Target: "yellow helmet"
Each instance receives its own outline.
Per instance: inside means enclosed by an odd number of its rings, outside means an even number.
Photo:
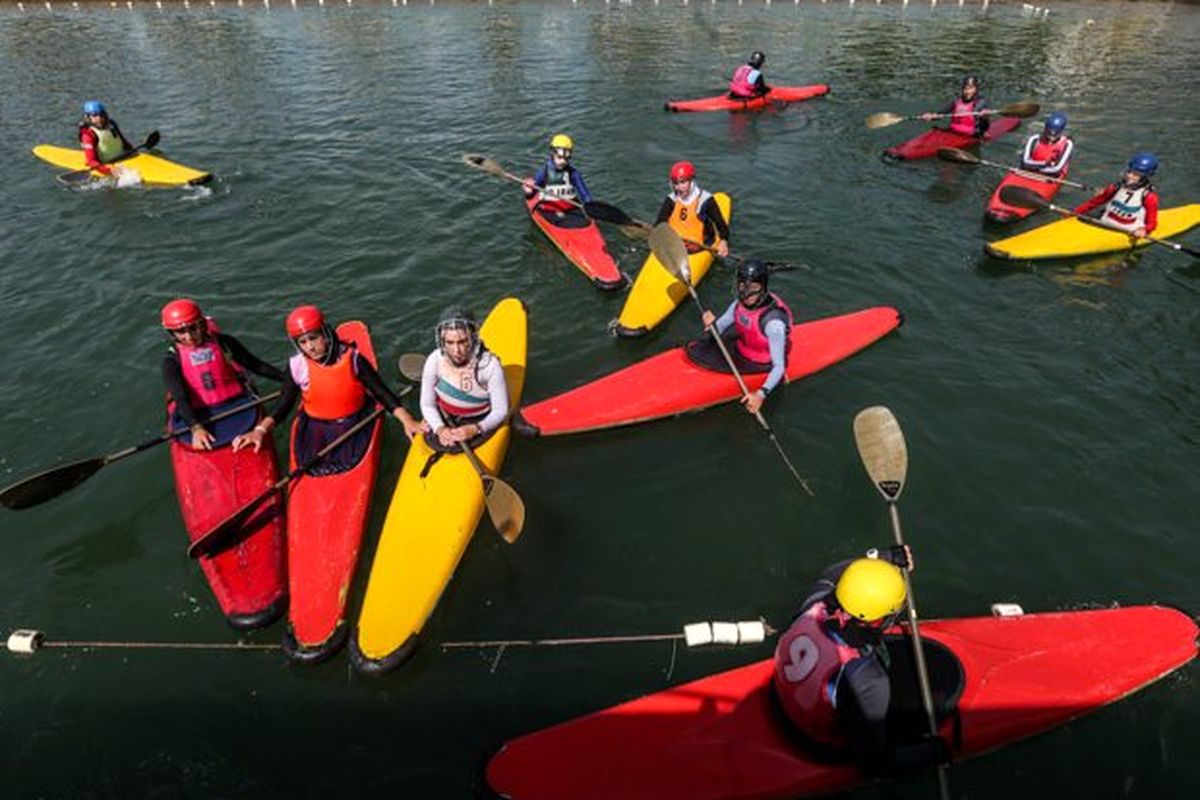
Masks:
[[[551,140],[550,145],[552,149],[573,150],[573,141],[570,136],[561,133],[554,136]]]
[[[903,607],[906,597],[905,583],[899,567],[881,559],[861,558],[852,562],[843,572],[836,585],[835,595],[840,607],[850,615],[864,622],[874,622],[896,613]]]

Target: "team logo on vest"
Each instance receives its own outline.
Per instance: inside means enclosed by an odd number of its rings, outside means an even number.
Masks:
[[[189,363],[193,366],[201,366],[215,361],[215,354],[212,348],[202,348],[191,350],[188,354]]]

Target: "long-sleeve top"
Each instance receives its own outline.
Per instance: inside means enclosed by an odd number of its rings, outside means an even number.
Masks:
[[[162,378],[170,395],[175,402],[179,416],[190,428],[200,422],[197,412],[190,401],[178,354],[172,348],[161,362]],[[234,336],[218,332],[215,336],[220,347],[233,362],[245,370],[274,381],[280,382],[285,379],[284,371],[256,357]]]
[[[570,181],[576,192],[580,203],[591,203],[593,199],[580,171],[573,166],[568,164],[565,170],[570,177]],[[547,162],[534,174],[533,182],[540,187],[545,187],[549,178],[549,172],[551,165]]]
[[[776,316],[767,320],[763,330],[768,340],[772,366],[767,378],[761,388],[764,395],[769,393],[781,382],[786,372],[786,350],[789,331],[785,319]],[[718,334],[722,334],[733,325],[738,301],[734,300],[715,323]]]
[[[1120,183],[1110,183],[1098,193],[1078,206],[1073,210],[1078,214],[1085,214],[1107,203],[1121,188]],[[1146,193],[1143,199],[1145,211],[1145,223],[1146,233],[1151,233],[1156,229],[1159,200],[1157,192],[1152,190]]]
[[[475,368],[475,373],[478,384],[487,390],[490,408],[486,416],[476,422],[482,435],[492,432],[506,420],[509,410],[507,386],[502,364],[494,354],[484,350]],[[447,425],[438,406],[436,385],[441,381],[438,371],[441,355],[436,349],[427,359],[423,368],[420,401],[422,417],[434,433]]]

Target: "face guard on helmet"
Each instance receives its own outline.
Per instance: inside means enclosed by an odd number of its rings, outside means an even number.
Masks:
[[[442,313],[435,328],[435,340],[441,355],[456,366],[464,366],[479,355],[482,347],[478,332],[479,328],[477,320],[471,311],[461,306],[451,306]],[[446,346],[446,333],[459,332],[466,335],[465,355],[463,350],[456,348],[452,350]]]

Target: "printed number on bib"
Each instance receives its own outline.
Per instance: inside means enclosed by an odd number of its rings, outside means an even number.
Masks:
[[[790,643],[788,651],[789,661],[784,667],[784,676],[790,683],[798,683],[807,678],[817,664],[819,658],[818,647],[808,636],[802,635],[796,638]]]

